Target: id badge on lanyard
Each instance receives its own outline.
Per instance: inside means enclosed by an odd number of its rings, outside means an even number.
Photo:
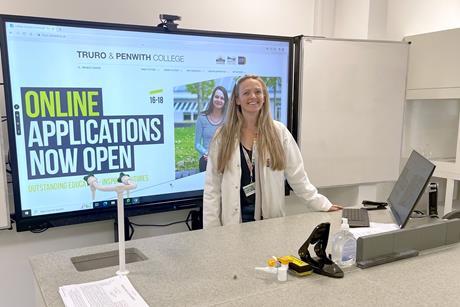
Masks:
[[[255,194],[255,184],[256,183],[252,182],[251,183],[243,187],[243,190],[247,198],[248,197],[252,195]]]
[[[250,174],[251,182],[247,185],[243,187],[243,190],[247,198],[248,197],[254,194],[255,194],[256,191],[254,179],[255,167],[255,146],[256,142],[254,138],[254,140],[252,150],[252,159],[249,158],[249,155],[243,145],[243,152]]]

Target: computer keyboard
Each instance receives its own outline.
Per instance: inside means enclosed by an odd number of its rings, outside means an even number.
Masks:
[[[367,210],[362,208],[358,209],[359,208],[346,208],[342,210],[342,217],[348,219],[348,223],[350,227],[369,227],[369,216]]]

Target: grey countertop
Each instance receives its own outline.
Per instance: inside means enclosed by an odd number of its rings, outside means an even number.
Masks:
[[[376,305],[381,306],[410,305],[427,306],[431,305],[458,306],[460,299],[460,248],[458,244],[427,251],[416,257],[363,270],[353,267],[345,269],[345,278],[335,279],[313,274],[306,277],[289,276],[287,282],[278,282],[275,275],[253,270],[257,266],[265,266],[266,260],[272,256],[295,255],[316,225],[323,222],[331,222],[331,234],[338,230],[341,216],[340,212],[328,213],[314,212],[304,214],[206,230],[201,230],[130,241],[125,245],[139,249],[148,259],[144,261],[127,264],[128,277],[133,285],[150,306],[219,305],[229,306],[330,305]],[[119,247],[116,243],[99,246],[58,252],[35,256],[30,259],[35,278],[46,306],[64,306],[58,292],[59,286],[99,280],[114,276],[118,267],[111,267],[78,273],[71,262],[72,257],[115,250]],[[389,221],[388,211],[370,212],[372,221],[379,222]]]

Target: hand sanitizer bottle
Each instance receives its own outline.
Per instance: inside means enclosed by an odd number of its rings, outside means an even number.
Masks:
[[[356,239],[353,235],[349,230],[348,220],[346,218],[342,218],[342,223],[340,231],[333,235],[332,240],[332,259],[335,263],[341,267],[346,267],[350,266],[354,264],[356,260]]]

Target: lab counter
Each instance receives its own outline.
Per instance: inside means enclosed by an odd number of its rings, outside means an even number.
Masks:
[[[355,266],[345,269],[345,278],[337,279],[314,274],[304,277],[289,275],[286,282],[277,281],[276,275],[254,270],[255,266],[264,266],[271,256],[298,255],[298,250],[318,223],[331,222],[330,236],[340,229],[341,212],[314,212],[248,223],[141,239],[126,242],[126,247],[136,249],[148,259],[127,264],[128,277],[135,288],[150,306],[256,306],[297,306],[316,305],[365,306],[375,305],[382,306],[409,305],[426,306],[435,305],[458,306],[460,299],[460,243],[424,251],[419,256],[361,270]],[[64,306],[58,291],[59,286],[100,280],[114,276],[119,267],[115,266],[78,272],[71,260],[78,257],[117,250],[118,244],[107,244],[99,246],[69,250],[35,256],[30,259],[38,290],[38,298],[46,306]],[[390,213],[386,210],[369,212],[372,222],[391,222]]]

